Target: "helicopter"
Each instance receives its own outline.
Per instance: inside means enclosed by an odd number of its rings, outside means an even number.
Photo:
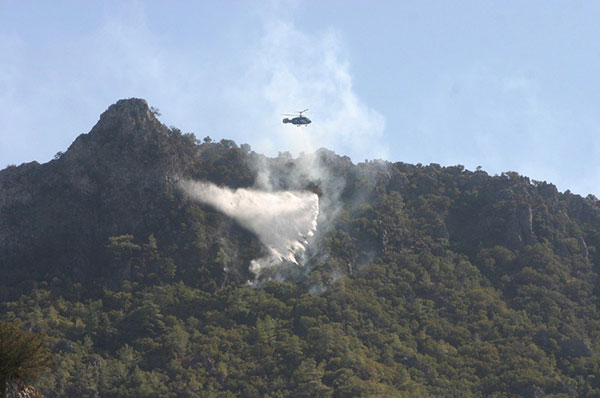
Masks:
[[[298,115],[288,114],[282,114],[285,116],[294,116],[294,117],[290,119],[286,118],[283,119],[283,123],[291,123],[299,127],[299,126],[303,125],[306,126],[311,123],[311,120],[305,116],[301,115],[305,112],[308,111],[308,107],[306,110],[300,111],[297,112]]]

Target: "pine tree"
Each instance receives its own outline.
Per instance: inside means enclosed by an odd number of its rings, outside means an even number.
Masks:
[[[23,331],[16,324],[5,322],[0,322],[0,397],[5,398],[6,390],[12,385],[17,384],[24,387],[26,383],[30,382],[38,377],[52,365],[52,358],[50,353],[47,349],[42,335],[40,334]]]

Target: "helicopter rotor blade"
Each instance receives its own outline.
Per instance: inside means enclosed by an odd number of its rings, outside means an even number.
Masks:
[[[282,114],[280,115],[287,116],[294,116],[292,117],[302,116],[303,113],[307,111],[308,111],[308,107],[307,109],[300,111],[298,111],[294,114]]]

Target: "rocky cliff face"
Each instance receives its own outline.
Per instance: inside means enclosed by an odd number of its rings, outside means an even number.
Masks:
[[[120,100],[102,114],[99,121],[89,133],[80,135],[60,158],[43,165],[34,162],[4,169],[0,174],[0,269],[11,268],[12,264],[28,263],[35,269],[59,268],[80,277],[93,269],[90,263],[94,258],[102,257],[102,250],[108,236],[135,232],[151,224],[160,224],[162,216],[158,211],[157,194],[165,191],[169,183],[183,167],[187,153],[176,152],[180,147],[174,134],[157,120],[143,99]]]

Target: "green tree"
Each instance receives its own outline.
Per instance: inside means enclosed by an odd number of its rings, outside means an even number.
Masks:
[[[326,398],[331,397],[332,391],[329,387],[322,383],[324,372],[322,368],[318,367],[313,359],[310,358],[303,361],[300,365],[294,372],[294,379],[297,385],[296,390],[293,396],[297,398]]]

